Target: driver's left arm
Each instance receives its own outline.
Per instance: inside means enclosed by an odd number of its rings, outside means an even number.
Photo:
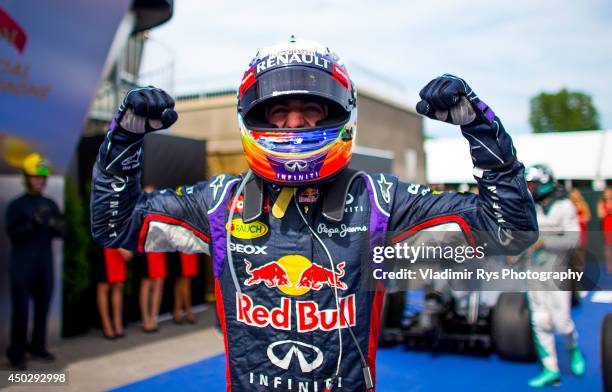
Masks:
[[[420,93],[421,98],[416,111],[433,119],[460,125],[462,134],[468,141],[474,167],[473,173],[478,186],[478,194],[469,193],[431,192],[427,187],[397,182],[394,186],[394,198],[391,211],[390,230],[393,234],[393,242],[400,242],[420,231],[451,228],[461,230],[468,241],[476,245],[486,244],[486,254],[519,254],[538,238],[538,228],[534,203],[524,178],[524,166],[516,159],[516,152],[511,139],[499,119],[487,105],[479,99],[465,81],[452,75],[444,75],[431,81]]]

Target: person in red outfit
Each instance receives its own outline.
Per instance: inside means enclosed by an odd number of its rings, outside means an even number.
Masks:
[[[586,258],[586,248],[588,243],[587,230],[587,225],[591,218],[591,214],[589,206],[584,199],[584,198],[580,191],[576,188],[572,188],[569,194],[569,197],[576,209],[580,227],[580,241],[578,247],[574,250],[575,254],[575,267],[580,271],[584,271],[584,269]]]
[[[104,337],[111,340],[125,336],[123,326],[122,314],[123,306],[123,285],[127,276],[126,262],[132,258],[132,252],[124,249],[119,249],[105,248],[103,252],[104,254],[104,272],[101,276],[97,286],[97,301],[98,309],[101,320]],[[112,307],[112,321],[110,316],[108,299],[110,290],[110,294]]]
[[[177,276],[174,289],[175,300],[174,303],[174,321],[179,324],[183,322],[183,319],[192,324],[196,322],[192,312],[191,295],[191,279],[199,273],[199,254],[192,254],[180,253],[180,267],[181,271],[180,276]]]
[[[602,218],[602,229],[604,237],[604,245],[606,268],[608,273],[612,274],[612,187],[608,185],[602,194],[601,199],[598,205],[598,215],[601,220]]]
[[[167,276],[167,261],[165,253],[157,252],[145,252],[144,268],[140,288],[140,305],[142,321],[142,330],[149,333],[158,331],[158,318],[162,297],[164,281]],[[146,185],[143,190],[148,193],[155,189],[150,185]]]
[[[155,252],[145,253],[144,268],[145,271],[141,280],[140,291],[140,305],[142,320],[142,327],[145,332],[156,332],[158,329],[158,318],[162,297],[164,281],[167,276],[167,262],[165,253]]]

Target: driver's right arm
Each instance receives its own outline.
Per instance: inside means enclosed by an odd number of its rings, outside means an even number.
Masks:
[[[187,253],[209,253],[210,233],[207,212],[206,194],[208,190],[208,182],[202,182],[175,190],[168,189],[146,193],[141,190],[140,181],[140,172],[128,175],[114,175],[103,171],[98,161],[94,167],[93,174],[91,202],[91,227],[94,240],[102,246],[112,248],[122,248],[134,251],[147,252],[166,252],[179,251]]]
[[[163,123],[162,116],[164,110],[173,108],[174,102],[165,92],[152,88],[131,90],[112,123],[94,164],[91,197],[91,229],[95,241],[105,247],[144,251],[181,251],[187,253],[209,253],[210,235],[207,207],[226,187],[226,181],[219,181],[214,193],[206,182],[173,190],[169,189],[147,193],[142,191],[140,182],[143,153],[143,141],[146,133],[169,127],[173,121]]]

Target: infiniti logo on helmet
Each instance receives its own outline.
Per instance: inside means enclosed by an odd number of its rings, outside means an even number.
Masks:
[[[306,161],[300,160],[291,160],[284,163],[284,165],[285,169],[291,172],[296,172],[296,168],[299,172],[303,172],[307,170],[310,164]]]
[[[300,368],[303,373],[309,373],[321,366],[323,362],[323,352],[315,346],[298,341],[290,340],[284,340],[270,344],[267,349],[267,355],[271,362],[278,367],[287,370],[292,362],[294,356],[297,357]],[[280,348],[275,351],[275,348],[280,346]]]

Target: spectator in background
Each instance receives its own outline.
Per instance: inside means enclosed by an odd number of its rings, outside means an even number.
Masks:
[[[551,169],[542,163],[526,167],[525,174],[529,190],[536,204],[536,210],[539,229],[539,238],[530,248],[528,252],[530,260],[529,269],[538,272],[557,272],[567,269],[570,253],[580,242],[580,226],[576,209],[556,180]],[[534,339],[543,368],[541,374],[529,380],[528,386],[538,388],[559,384],[561,377],[556,352],[555,333],[562,337],[569,355],[571,372],[577,376],[583,376],[586,368],[585,359],[578,345],[578,335],[571,313],[571,293],[568,286],[558,285],[552,280],[528,282],[529,289],[527,296]]]
[[[140,287],[140,306],[142,318],[142,330],[148,333],[157,332],[158,328],[158,318],[162,297],[164,281],[167,276],[167,261],[165,253],[155,252],[149,252],[144,255],[144,272]]]
[[[574,267],[579,271],[584,271],[586,256],[585,252],[588,243],[587,232],[587,225],[591,218],[591,214],[589,206],[584,199],[580,191],[576,188],[572,188],[569,194],[569,197],[576,209],[580,227],[580,241],[578,246],[575,250],[576,260]]]
[[[25,193],[8,204],[6,216],[6,228],[11,244],[9,267],[9,277],[12,306],[10,344],[7,353],[11,366],[19,370],[26,370],[26,350],[32,357],[47,361],[54,361],[54,355],[47,351],[46,340],[47,319],[53,288],[53,259],[51,241],[54,237],[62,236],[64,232],[64,223],[58,207],[54,201],[42,195],[46,185],[49,172],[49,164],[36,152],[24,158],[23,167]],[[34,306],[34,319],[31,342],[27,342],[29,303],[32,297]]]
[[[162,294],[164,281],[167,276],[167,261],[165,253],[155,252],[147,252],[145,256],[143,264],[143,276],[140,287],[140,305],[143,331],[149,333],[157,332],[158,328],[158,317],[162,298]],[[154,186],[148,185],[143,188],[144,192],[150,193],[154,190]]]
[[[125,336],[123,326],[122,314],[123,308],[123,284],[126,280],[127,274],[126,262],[132,258],[132,253],[124,249],[117,249],[105,248],[103,252],[104,254],[103,272],[100,276],[100,280],[97,286],[97,303],[103,331],[103,336],[107,339],[111,340]],[[111,294],[112,312],[112,323],[109,314],[109,301],[108,301],[109,289]]]
[[[189,323],[193,324],[195,321],[192,310],[191,297],[191,281],[192,277],[197,275],[199,271],[199,254],[192,254],[180,253],[180,267],[181,271],[180,276],[177,276],[174,289],[174,319],[175,323],[180,324],[185,320]]]
[[[604,248],[607,273],[612,274],[612,187],[607,186],[601,196],[601,199],[598,205],[598,216],[602,221],[602,230],[604,238]]]

